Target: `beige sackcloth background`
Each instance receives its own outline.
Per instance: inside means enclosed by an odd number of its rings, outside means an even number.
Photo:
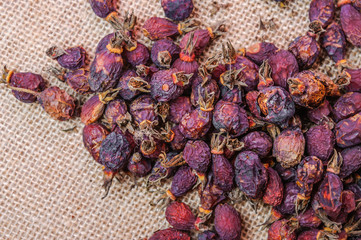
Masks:
[[[1,83],[0,88],[0,239],[125,239],[136,240],[150,237],[154,231],[169,227],[164,217],[164,212],[149,206],[149,201],[161,195],[157,193],[149,193],[145,191],[143,182],[136,188],[130,189],[132,182],[128,176],[124,177],[121,184],[115,181],[107,198],[103,200],[102,177],[101,167],[93,160],[83,146],[81,133],[83,126],[78,118],[64,123],[50,119],[38,104],[25,104],[16,100],[8,89]],[[66,84],[58,81],[49,75],[45,70],[50,66],[56,66],[56,62],[49,60],[44,53],[48,47],[55,45],[62,47],[82,45],[92,58],[98,41],[113,30],[108,23],[95,16],[86,0],[0,0],[0,64],[19,71],[28,71],[39,73],[51,83],[65,89],[71,94],[79,98]],[[207,25],[213,25],[222,20],[230,28],[226,36],[213,43],[208,52],[214,52],[227,39],[231,40],[236,48],[247,47],[263,38],[274,43],[281,48],[286,48],[292,39],[307,32],[308,24],[308,8],[310,0],[291,1],[286,8],[280,8],[277,3],[270,0],[216,0],[220,4],[232,3],[230,7],[217,11],[212,17],[212,0],[194,0],[196,10],[193,15]],[[269,207],[263,207],[255,214],[248,202],[235,204],[242,217],[242,239],[267,239],[267,231],[260,229],[257,225],[265,221],[269,213]],[[139,26],[150,16],[164,16],[159,0],[121,0],[119,4],[119,12],[133,11],[139,20]],[[354,66],[361,67],[360,49],[349,49],[348,57]],[[196,191],[181,200],[189,204],[195,212],[199,203]],[[269,30],[259,30],[260,17],[266,21],[273,19],[276,28]],[[333,73],[332,64],[326,56],[321,70]],[[68,132],[61,131],[76,126],[76,131]]]

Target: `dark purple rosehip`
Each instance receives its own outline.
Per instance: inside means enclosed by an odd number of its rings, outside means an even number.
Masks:
[[[150,183],[153,183],[161,181],[163,179],[164,179],[168,178],[172,176],[175,170],[175,167],[173,167],[167,168],[163,166],[161,161],[157,161],[154,165],[150,174],[147,180],[149,184]],[[172,158],[178,154],[176,153],[172,153],[172,152],[167,154],[167,158]]]
[[[323,123],[323,124],[313,126],[307,131],[305,135],[306,143],[306,149],[309,156],[315,156],[322,160],[323,162],[327,163],[331,156],[332,155],[335,143],[335,139],[334,134],[327,123]]]
[[[278,50],[276,53],[269,57],[268,64],[269,64],[272,71],[272,72],[271,76],[273,80],[275,85],[280,86],[284,88],[287,88],[287,80],[299,72],[299,67],[297,61],[297,60],[294,55],[290,52],[286,50]]]
[[[268,178],[268,174],[267,170],[261,162],[259,156],[255,153],[251,151],[244,151],[240,153],[236,157],[234,164],[236,174],[235,179],[237,185],[244,194],[248,197],[252,199],[257,199],[262,198],[267,185]]]
[[[198,225],[200,221],[200,219],[195,216],[192,212],[190,207],[184,203],[176,201],[174,201],[168,205],[166,209],[165,214],[166,219],[171,226],[176,229],[179,230],[189,231],[194,229],[198,229]]]
[[[341,155],[343,159],[343,163],[342,163],[339,176],[342,178],[346,178],[347,177],[361,168],[361,146],[355,146],[355,147],[344,149],[341,153]]]
[[[218,186],[214,183],[214,178],[212,174],[208,174],[207,181],[206,185],[205,185],[204,189],[200,188],[199,187],[199,191],[200,203],[199,212],[207,215],[211,213],[212,213],[213,209],[221,202],[226,199],[226,195],[224,191]]]
[[[347,4],[347,0],[345,5],[341,5],[343,1],[339,1],[339,7],[341,4],[340,20],[343,31],[345,34],[348,41],[353,45],[357,47],[361,47],[361,12],[360,12],[354,7],[350,4]]]
[[[335,103],[333,107],[333,112],[334,120],[337,122],[345,119],[352,116],[357,113],[361,111],[361,93],[357,92],[348,92],[340,97]]]
[[[89,71],[85,69],[78,69],[78,70],[67,72],[64,77],[64,78],[69,86],[76,92],[80,94],[85,95],[91,93],[92,93],[88,80],[89,76]]]
[[[256,153],[262,158],[267,157],[271,151],[273,143],[272,142],[272,138],[264,132],[260,131],[256,131],[248,134],[241,139],[241,142],[245,143],[244,144],[244,150],[248,150],[252,151]]]
[[[23,72],[25,73],[19,72],[19,73],[5,69],[6,74],[5,79],[5,80],[10,86],[19,88],[26,89],[37,92],[41,92],[45,89],[46,85],[46,83],[42,76],[40,75],[28,72]],[[20,91],[12,90],[12,92],[17,99],[22,102],[27,103],[32,103],[37,101],[37,95],[36,95],[29,93]]]
[[[297,170],[294,168],[283,168],[280,163],[279,165],[278,162],[273,168],[276,170],[282,179],[282,180],[286,182],[295,181],[297,176]]]
[[[51,47],[51,48],[47,50],[46,54],[53,59],[57,60],[57,61],[61,67],[71,70],[76,70],[81,68],[84,67],[86,58],[86,53],[85,49],[79,46],[77,47],[69,48],[65,50],[61,49],[57,47]]]
[[[344,190],[342,193],[341,197],[341,201],[343,205],[342,206],[342,211],[348,214],[352,212],[356,209],[356,204],[355,195],[352,191],[348,190]]]
[[[361,113],[358,113],[353,116],[341,121],[336,124],[335,130],[335,134],[337,145],[342,148],[345,148],[353,146],[361,143]]]
[[[307,112],[307,116],[310,121],[317,124],[318,123],[323,119],[331,114],[332,110],[332,107],[329,101],[325,100],[319,107],[312,109],[308,110]]]
[[[125,100],[131,100],[142,93],[143,92],[149,92],[150,90],[150,86],[148,82],[148,78],[143,78],[138,76],[136,72],[133,70],[129,70],[125,72],[124,73],[120,79],[116,87],[117,89],[120,88],[119,93],[120,96]]]
[[[180,125],[180,130],[181,132],[186,138],[191,139],[198,139],[204,137],[207,133],[211,127],[212,123],[212,112],[205,109],[200,108],[196,108],[196,109],[191,111],[191,112],[186,114],[181,118]],[[203,111],[206,110],[208,111]]]
[[[197,61],[195,61],[195,56],[194,54],[190,55],[181,51],[180,56],[180,58],[176,59],[172,66],[172,68],[174,68],[185,73],[186,74],[193,74],[191,81],[197,76],[198,72],[199,65]]]
[[[284,197],[282,202],[280,205],[276,206],[276,208],[281,214],[285,215],[290,214],[294,214],[295,212],[296,206],[296,202],[297,196],[300,191],[300,189],[296,183],[297,182],[289,182],[285,184],[284,193]]]
[[[166,17],[175,21],[183,21],[187,18],[189,17],[192,12],[194,7],[193,2],[193,0],[162,0],[161,3],[163,9]]]
[[[281,219],[283,220],[279,220],[273,223],[268,230],[268,240],[281,240],[279,239],[286,240],[297,240],[296,233],[289,225],[287,219]]]
[[[169,39],[163,39],[156,41],[153,45],[151,51],[151,58],[153,62],[157,67],[162,68],[169,68],[176,59],[179,58],[180,48],[180,47],[171,40]]]
[[[282,180],[277,172],[273,168],[269,167],[267,170],[268,179],[267,183],[262,199],[265,204],[268,204],[272,206],[276,206],[282,203],[283,198],[284,194],[284,186]]]
[[[170,199],[174,200],[179,197],[183,196],[193,188],[197,182],[197,176],[190,167],[186,166],[181,166],[177,171],[174,176],[172,181],[171,188],[167,191],[167,195],[168,195]]]
[[[311,230],[307,230],[303,231],[298,235],[297,240],[313,240],[317,239],[316,240],[321,236],[323,236],[323,231],[318,229],[309,229]]]
[[[98,123],[95,123],[84,126],[83,131],[82,138],[83,136],[83,142],[85,147],[92,156],[98,163],[99,160],[99,153],[102,141],[104,140],[109,133],[109,131],[102,125]]]
[[[214,184],[218,186],[221,189],[226,192],[230,192],[232,190],[233,186],[234,176],[235,176],[234,169],[232,165],[229,161],[223,154],[212,154],[212,172],[214,179]]]
[[[149,239],[150,240],[171,240],[169,239],[176,240],[191,240],[191,239],[188,233],[171,228],[167,228],[169,229],[160,230],[156,231]]]
[[[192,111],[192,105],[189,97],[185,96],[180,96],[180,97],[170,102],[169,120],[176,124],[180,122],[183,116]]]
[[[139,42],[134,41],[131,47],[126,46],[126,49],[125,54],[127,62],[133,66],[134,67],[144,64],[145,65],[149,61],[150,57],[149,49],[143,44]]]
[[[140,125],[145,123],[146,122],[152,122],[157,121],[160,119],[159,118],[155,111],[156,102],[148,95],[141,95],[132,102],[129,107],[130,112],[136,122]]]
[[[183,157],[184,159],[190,167],[200,173],[206,173],[209,167],[211,160],[211,152],[210,148],[207,143],[201,140],[189,140],[184,148],[183,153]]]
[[[94,12],[98,17],[102,18],[106,18],[111,13],[116,11],[116,1],[114,0],[90,0],[90,4]]]
[[[305,211],[300,213],[299,214],[296,218],[298,222],[300,227],[305,228],[318,228],[322,223],[322,222],[319,218],[316,213],[312,208],[309,208]]]
[[[167,152],[167,146],[164,141],[151,137],[153,136],[144,135],[142,138],[142,139],[139,144],[140,146],[140,150],[143,156],[150,159],[158,159],[161,153],[166,152]]]
[[[240,239],[241,233],[241,221],[240,214],[231,206],[227,204],[221,204],[216,207],[215,211],[214,224],[215,229],[221,240],[236,240]]]
[[[107,47],[107,46],[110,42],[115,36],[115,33],[111,33],[105,36],[98,42],[95,53],[98,53],[108,48]]]
[[[260,65],[267,59],[277,51],[278,49],[273,43],[265,42],[261,42],[253,45],[246,49],[246,57],[248,58],[258,65]]]
[[[350,80],[349,85],[348,83],[345,87],[345,90],[349,92],[361,92],[361,68],[359,69],[346,69],[345,71],[348,76],[349,76]]]
[[[243,100],[243,91],[241,87],[241,89],[237,87],[233,88],[234,89],[230,89],[227,87],[222,85],[220,86],[221,92],[221,96],[222,100],[235,103],[238,104],[242,104]]]
[[[340,62],[340,61],[345,59],[346,49],[346,38],[344,33],[341,27],[337,22],[333,22],[326,28],[325,32],[322,33],[320,37],[320,43],[322,47],[333,61],[336,63]]]
[[[223,73],[227,71],[227,69],[225,65],[223,64],[219,64],[218,66],[214,68],[211,74],[212,74],[212,79],[217,80],[215,81],[219,81],[220,77]]]
[[[142,155],[138,152],[137,152],[133,154],[133,155],[129,160],[128,164],[127,165],[127,170],[135,176],[139,177],[143,177],[147,175],[152,169],[152,165],[151,165],[150,161],[142,157]]]
[[[317,32],[327,27],[332,21],[334,17],[335,13],[335,4],[333,0],[314,0],[310,3],[309,14],[309,19],[311,23],[310,25],[311,29],[312,29]]]
[[[104,112],[104,121],[110,128],[116,125],[121,126],[126,124],[131,120],[127,110],[127,106],[124,100],[119,99],[115,99],[108,104]]]
[[[211,231],[205,231],[203,232],[198,234],[198,236],[197,240],[217,240],[217,236],[216,233],[215,233]]]
[[[198,77],[193,80],[192,85],[192,90],[190,98],[191,98],[192,105],[196,107],[199,106],[199,101],[201,95],[204,100],[205,99],[207,94],[209,95],[212,94],[214,95],[214,101],[218,101],[219,96],[220,94],[220,90],[218,85],[216,81],[212,79],[208,76],[206,81],[204,82],[201,77]]]
[[[296,57],[299,67],[303,69],[307,69],[311,68],[318,58],[320,54],[320,47],[316,39],[316,34],[309,32],[306,35],[298,37],[289,45],[288,50]]]

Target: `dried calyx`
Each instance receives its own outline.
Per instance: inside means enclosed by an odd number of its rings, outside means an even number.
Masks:
[[[63,82],[65,82],[66,79],[64,77],[65,75],[68,71],[66,69],[62,68],[62,69],[54,67],[49,67],[47,70],[51,75],[55,77],[59,80]]]
[[[213,111],[214,108],[215,94],[214,92],[210,93],[206,90],[205,91],[204,97],[201,93],[201,89],[200,88],[198,89],[199,93],[199,98],[198,103],[200,107],[200,111],[201,110],[205,112],[208,112]]]
[[[160,102],[156,104],[155,109],[155,113],[159,116],[160,116],[163,122],[165,122],[169,114],[170,106],[168,102]]]
[[[178,31],[180,35],[183,35],[185,33],[190,32],[197,29],[200,24],[200,22],[193,19],[188,19],[190,20],[187,20],[178,24]]]
[[[343,158],[341,154],[334,149],[334,154],[328,163],[327,168],[327,172],[331,172],[337,175],[341,172],[340,171],[343,161]]]
[[[187,163],[183,157],[183,153],[181,153],[177,155],[170,159],[168,159],[166,154],[167,153],[163,152],[159,155],[159,160],[164,168],[169,168],[174,167],[181,166],[185,164]]]
[[[231,69],[221,74],[220,79],[221,84],[227,87],[232,90],[236,85],[239,88],[243,87],[247,87],[248,85],[243,81],[242,80],[243,73],[242,72],[245,68],[244,66],[243,68],[237,69]]]
[[[267,58],[262,64],[259,70],[259,75],[260,77],[258,86],[258,90],[262,90],[263,89],[274,85],[274,83],[272,77],[271,78],[272,73],[272,69],[269,64]]]
[[[50,48],[46,51],[46,54],[47,56],[53,58],[51,59],[55,59],[65,54],[67,54],[67,52],[63,49],[59,47],[55,46],[54,46]]]
[[[186,74],[183,72],[177,72],[172,74],[173,83],[179,86],[185,86],[189,84],[191,77],[192,79],[193,74]]]
[[[150,88],[151,88],[150,84],[142,78],[140,77],[132,77],[127,84],[127,85],[131,91],[138,91],[146,93],[150,92]]]

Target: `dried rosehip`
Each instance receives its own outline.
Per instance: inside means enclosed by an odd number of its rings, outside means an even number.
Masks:
[[[357,113],[361,111],[361,93],[355,92],[348,92],[340,97],[335,103],[333,107],[333,115],[336,122],[340,121],[352,116]]]
[[[333,0],[313,0],[310,4],[309,13],[309,17],[311,24],[310,23],[310,28],[316,32],[317,32],[326,27],[330,24],[334,17],[335,13],[335,4]]]
[[[152,137],[151,134],[146,133],[146,134],[142,136],[142,139],[140,143],[139,142],[140,148],[140,150],[143,156],[150,159],[157,159],[160,155],[161,153],[166,152],[167,152],[167,147],[165,143],[161,140]]]
[[[219,81],[221,74],[225,72],[226,70],[227,72],[227,69],[225,65],[223,64],[219,64],[218,66],[214,68],[211,74],[212,75],[212,79]]]
[[[157,67],[162,68],[170,68],[171,65],[178,57],[179,59],[180,47],[171,40],[169,39],[163,39],[156,41],[153,45],[151,51],[151,58],[153,62]]]
[[[345,149],[341,152],[342,160],[343,158],[343,163],[341,167],[339,176],[344,179],[350,175],[358,170],[361,166],[361,146],[356,146],[354,147]]]
[[[187,141],[187,140],[180,131],[179,129],[179,125],[175,125],[171,130],[172,131],[174,135],[173,140],[169,143],[171,144],[171,148],[175,151],[180,151],[184,149],[186,145]]]
[[[171,177],[174,172],[175,168],[176,167],[173,167],[167,168],[163,166],[161,161],[157,161],[154,166],[153,165],[152,171],[147,180],[147,184],[152,183],[158,182],[162,180],[163,179]],[[167,154],[167,158],[172,158],[178,154],[176,153],[172,153],[172,152]]]
[[[200,186],[199,191],[199,195],[201,204],[199,208],[199,212],[207,215],[211,213],[212,212],[214,207],[215,207],[221,202],[226,199],[226,196],[224,191],[218,186],[214,183],[214,178],[211,172],[210,174],[208,174],[207,182],[203,190]]]
[[[261,42],[253,45],[246,49],[246,57],[247,57],[251,60],[258,65],[260,65],[267,59],[277,51],[278,49],[273,43],[265,42]]]
[[[361,25],[361,13],[354,7],[350,4],[346,3],[349,1],[343,1],[339,0],[338,4],[339,8],[341,4],[341,7],[340,18],[342,29],[346,36],[348,41],[353,45],[357,47],[361,47],[361,31],[360,33]]]
[[[160,230],[156,231],[149,239],[150,240],[191,240],[191,239],[188,233],[171,228],[167,228],[169,229]]]
[[[312,208],[308,208],[307,210],[299,214],[296,218],[300,227],[307,228],[315,228],[319,227],[322,223],[322,222],[318,217],[314,210]]]
[[[220,86],[221,90],[221,96],[222,100],[235,103],[238,104],[242,104],[243,100],[243,92],[241,87],[241,89],[237,87],[233,88],[234,89],[230,89],[227,87],[222,85]]]
[[[107,47],[107,46],[115,36],[115,33],[111,33],[109,34],[104,37],[99,41],[97,46],[96,49],[95,53],[98,53],[108,48]]]
[[[109,102],[104,112],[104,122],[108,124],[107,125],[111,127],[112,126],[117,125],[119,126],[124,125],[130,121],[130,118],[127,111],[127,107],[126,103],[122,100],[120,99],[116,99],[114,100]]]
[[[284,187],[281,179],[278,173],[273,168],[269,167],[267,170],[268,179],[266,187],[264,191],[263,198],[263,202],[272,206],[276,206],[282,203],[284,192]]]
[[[330,101],[325,100],[319,107],[312,109],[308,110],[307,112],[307,116],[310,121],[317,124],[318,123],[324,118],[329,116],[332,111],[332,107],[329,102]]]
[[[355,195],[352,191],[348,190],[344,190],[342,193],[341,197],[341,201],[343,205],[342,207],[342,211],[348,214],[352,212],[356,209],[356,204]]]
[[[293,214],[295,213],[296,203],[297,196],[300,191],[300,189],[296,183],[294,182],[290,182],[285,184],[284,192],[284,196],[283,200],[281,204],[275,207],[281,214],[285,215],[289,214]]]
[[[215,229],[221,240],[235,240],[240,239],[241,233],[241,219],[239,213],[231,206],[227,204],[221,204],[216,207],[215,212],[214,223]]]
[[[337,145],[342,148],[350,147],[361,143],[361,113],[358,113],[351,117],[341,121],[337,123],[336,127],[335,128],[335,133]]]
[[[327,162],[331,156],[332,155],[335,143],[335,139],[334,134],[327,123],[323,123],[323,124],[313,126],[307,131],[305,135],[307,152],[309,156],[315,156],[322,160],[323,162]]]
[[[19,88],[26,89],[37,92],[41,92],[45,89],[46,85],[46,83],[42,76],[33,73],[27,72],[23,73],[19,72],[19,73],[12,71],[10,71],[5,68],[5,73],[3,77],[4,79],[10,86]],[[32,103],[36,101],[37,99],[37,95],[33,95],[33,94],[21,91],[12,90],[12,92],[16,98],[22,102],[27,103]]]
[[[151,88],[151,95],[155,100],[163,102],[167,102],[175,99],[182,95],[184,91],[184,86],[189,83],[189,76],[188,76],[174,68],[168,70],[161,70],[156,73],[154,73],[152,77],[150,82]]]
[[[184,96],[180,96],[180,97],[170,102],[169,120],[173,122],[174,123],[178,123],[180,122],[182,117],[188,113],[190,113],[192,110],[192,105],[190,101],[189,97]]]
[[[252,199],[258,199],[262,197],[266,188],[268,179],[268,173],[266,169],[261,162],[259,156],[255,153],[251,151],[244,151],[240,153],[236,157],[234,164],[236,176],[235,179],[237,184],[241,191],[245,193],[249,197]]]
[[[291,181],[295,181],[297,176],[297,170],[294,168],[284,168],[280,165],[282,164],[277,163],[273,168],[276,170],[282,179],[282,180],[287,182]]]
[[[277,52],[269,57],[268,63],[272,71],[272,75],[271,76],[273,80],[275,85],[280,86],[284,88],[287,88],[287,80],[299,72],[299,67],[297,61],[297,60],[294,55],[290,52],[286,50],[278,50]]]
[[[298,235],[297,240],[321,240],[323,236],[324,231],[317,229],[311,229],[302,232]]]
[[[84,126],[83,131],[83,142],[85,147],[95,160],[98,161],[99,159],[99,153],[102,141],[104,140],[109,133],[107,129],[102,125],[98,123],[95,123]]]
[[[90,4],[94,12],[98,17],[103,18],[107,18],[108,15],[116,11],[116,1],[114,0],[90,0]]]
[[[254,152],[258,154],[259,157],[263,158],[269,155],[269,154],[272,149],[272,138],[265,133],[265,132],[260,131],[256,131],[248,134],[241,139],[241,142],[245,143],[244,144],[244,150],[249,150]]]
[[[212,172],[214,179],[214,183],[221,189],[226,192],[230,192],[232,190],[234,177],[235,176],[234,169],[232,165],[229,161],[223,154],[212,154]]]
[[[196,107],[199,106],[199,99],[201,95],[203,99],[206,98],[206,94],[211,95],[209,94],[214,94],[214,101],[218,101],[219,95],[220,95],[220,91],[217,82],[208,76],[205,82],[203,81],[201,77],[198,77],[193,80],[192,85],[192,90],[190,98],[191,98],[192,105]]]
[[[197,177],[190,167],[186,166],[181,166],[175,174],[172,181],[171,187],[166,193],[171,200],[174,200],[179,197],[183,196],[193,188],[197,182]]]
[[[198,238],[196,239],[201,240],[217,240],[217,236],[216,233],[215,233],[211,231],[206,231],[198,234]]]
[[[134,67],[144,64],[145,65],[149,61],[150,57],[149,49],[143,44],[139,42],[135,41],[133,41],[131,45],[131,46],[126,45],[125,50],[126,48],[125,54],[127,61],[130,64]]]
[[[233,137],[237,137],[245,133],[249,128],[249,124],[247,116],[246,111],[237,104],[236,103],[228,102],[221,100],[220,99],[215,106],[213,114],[213,126],[218,130],[224,129]]]
[[[81,68],[84,67],[86,58],[86,53],[85,49],[80,46],[76,47],[75,47],[64,50],[57,47],[51,47],[51,48],[47,50],[46,54],[53,59],[57,60],[57,61],[61,67],[71,70],[76,70]]]
[[[120,37],[115,34],[113,37],[102,51],[96,53],[95,58],[92,63],[90,67],[90,71],[89,82],[91,90],[95,92],[102,92],[107,90],[115,86],[120,78],[123,66],[123,59],[121,55],[123,51],[123,47],[121,46],[122,40],[119,40]]]
[[[199,107],[189,113],[185,114],[182,118],[179,124],[180,124],[180,130],[183,135],[187,138],[192,139],[198,139],[206,135],[210,128],[211,128],[212,122],[212,112],[211,112],[213,109],[208,110],[209,109],[204,109],[201,107]]]
[[[277,221],[272,224],[268,231],[268,240],[280,240],[278,239],[287,240],[296,240],[296,234],[294,230],[289,225],[286,219],[282,219]]]
[[[316,39],[316,34],[309,32],[304,36],[297,37],[290,45],[289,44],[288,50],[296,57],[299,67],[303,69],[307,69],[311,68],[318,58],[320,54],[320,47]]]
[[[184,148],[183,153],[183,157],[184,159],[190,167],[200,173],[206,173],[209,167],[211,160],[211,152],[210,148],[207,143],[201,140],[189,140]]]
[[[142,95],[137,98],[131,103],[129,108],[132,115],[135,121],[140,125],[145,123],[146,122],[151,122],[158,121],[158,116],[155,111],[155,106],[156,104],[154,100],[148,95]]]
[[[92,93],[88,80],[89,76],[89,71],[85,69],[78,69],[78,70],[67,72],[64,77],[64,80],[66,80],[67,84],[76,92],[80,94],[85,95],[91,93]]]
[[[345,90],[349,92],[361,92],[361,68],[359,69],[347,69],[345,70],[346,74],[350,77],[349,84],[348,83],[345,87]]]
[[[163,9],[166,17],[171,19],[175,21],[182,21],[189,17],[192,12],[194,7],[193,2],[193,0],[162,0],[161,3]]]
[[[152,170],[152,166],[149,160],[144,159],[139,152],[137,152],[133,154],[133,155],[130,159],[127,166],[128,171],[136,176],[140,177],[144,177],[145,176]]]
[[[166,219],[172,227],[178,230],[191,231],[189,230],[197,229],[198,231],[198,224],[202,221],[194,215],[191,210],[189,206],[184,203],[176,201],[174,201],[168,205],[166,209],[165,214]]]
[[[321,34],[320,41],[320,43],[323,49],[325,49],[327,53],[335,63],[337,63],[345,59],[346,49],[346,38],[344,33],[341,27],[337,22],[333,22],[326,28],[325,32]]]
[[[149,80],[146,78],[138,77],[137,73],[133,70],[129,70],[125,72],[119,80],[119,82],[116,87],[117,88],[121,88],[119,91],[119,95],[125,100],[131,100],[135,97],[139,95],[143,92],[149,92],[150,90],[150,86],[148,82]]]

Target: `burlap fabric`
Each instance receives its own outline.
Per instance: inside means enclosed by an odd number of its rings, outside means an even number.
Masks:
[[[115,181],[107,199],[102,200],[102,171],[84,148],[82,142],[82,125],[78,118],[64,123],[50,119],[38,104],[25,104],[16,100],[8,89],[0,85],[0,239],[127,239],[134,240],[147,238],[155,231],[169,226],[164,217],[164,212],[149,206],[148,202],[161,194],[145,192],[143,181],[137,188],[131,188],[132,180],[127,176],[123,177],[121,184]],[[55,45],[63,47],[82,45],[89,53],[92,59],[97,42],[112,30],[109,24],[95,16],[86,0],[13,0],[0,2],[0,64],[19,71],[31,71],[43,75],[51,84],[59,86],[80,99],[71,89],[48,74],[45,70],[56,63],[46,57],[45,52],[48,47]],[[231,40],[237,48],[246,47],[263,38],[276,43],[280,47],[286,48],[291,40],[307,31],[308,23],[308,12],[309,1],[293,1],[282,9],[271,0],[260,0],[216,1],[220,4],[230,3],[232,6],[214,11],[211,0],[194,0],[196,9],[193,15],[207,25],[212,25],[224,20],[230,31],[210,47],[208,52],[216,51],[226,39]],[[257,225],[265,221],[269,213],[269,207],[261,207],[256,214],[248,202],[235,204],[243,220],[242,239],[267,239],[267,231],[261,230]],[[133,11],[139,17],[139,25],[152,16],[164,16],[158,0],[122,0],[119,6],[120,12]],[[361,67],[360,48],[348,51],[349,58],[354,65]],[[193,193],[182,199],[196,210],[199,203],[197,193]],[[266,30],[260,29],[260,18],[267,22],[272,19],[276,27]],[[322,70],[334,73],[330,60],[326,58]],[[76,130],[69,132],[61,131],[75,126]]]

